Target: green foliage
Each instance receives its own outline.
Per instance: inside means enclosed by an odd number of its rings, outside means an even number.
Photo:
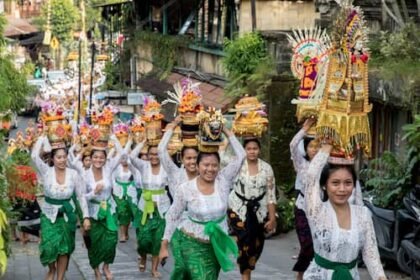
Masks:
[[[0,57],[0,112],[8,111],[9,109],[13,111],[17,111],[24,106],[26,101],[25,99],[26,95],[30,93],[31,87],[27,84],[26,77],[19,72],[8,57]]]
[[[103,90],[126,90],[128,89],[126,85],[120,82],[120,76],[122,72],[123,71],[124,71],[123,67],[124,66],[119,63],[114,63],[111,61],[107,61],[105,65],[104,72],[107,78],[105,83],[103,87],[104,87]]]
[[[402,204],[402,199],[411,188],[411,178],[412,176],[411,171],[414,166],[415,162],[411,161],[407,158],[400,159],[394,154],[388,151],[386,151],[381,157],[370,161],[368,168],[361,171],[361,177],[367,179],[365,183],[369,194],[373,196],[373,201],[375,205],[386,208],[397,208]]]
[[[372,59],[370,64],[372,68],[378,70],[381,77],[386,80],[402,80],[403,89],[402,105],[408,106],[412,106],[415,92],[420,90],[420,77],[418,74],[420,70],[420,27],[413,23],[409,23],[403,28],[396,32],[383,31],[377,36],[372,39],[370,43],[371,55]],[[415,113],[416,108],[412,108]]]
[[[416,115],[413,124],[407,124],[402,128],[406,133],[403,138],[407,141],[406,153],[400,158],[391,152],[387,151],[378,159],[371,160],[367,169],[361,171],[362,178],[366,179],[366,185],[370,194],[373,195],[374,203],[382,207],[389,208],[399,207],[402,203],[402,198],[410,191],[414,184],[413,179],[413,175],[417,173],[420,159],[420,115]]]
[[[277,202],[278,228],[278,232],[288,232],[294,228],[294,223],[295,219],[294,212],[295,203],[296,201],[294,195],[294,184],[287,184],[279,187],[279,193],[281,193],[284,195],[281,195]]]
[[[5,44],[5,40],[3,35],[4,33],[5,28],[7,21],[6,23],[6,19],[3,14],[0,14],[0,54],[1,52],[1,51]]]
[[[271,83],[271,78],[275,73],[274,61],[268,54],[265,42],[259,33],[252,32],[254,33],[248,33],[236,39],[232,40],[227,39],[224,43],[224,51],[226,55],[222,61],[225,70],[229,81],[224,91],[230,96],[238,97],[247,94],[260,96],[264,94],[267,88]]]
[[[178,53],[179,48],[187,46],[190,41],[187,37],[182,36],[164,35],[159,33],[146,31],[141,30],[135,33],[132,40],[129,42],[131,50],[134,52],[136,52],[138,48],[143,48],[150,45],[152,53],[152,62],[154,67],[153,71],[158,75],[161,80],[165,79],[171,71],[175,65],[177,61]]]
[[[21,73],[25,76],[33,76],[33,75],[35,71],[35,64],[27,61],[24,64],[20,70]]]
[[[51,6],[51,11],[50,22],[52,35],[58,39],[60,43],[69,42],[73,37],[73,31],[75,30],[80,16],[77,8],[73,4],[72,0],[52,0],[44,3],[41,12],[41,16],[35,21],[43,31],[45,31],[48,23],[48,2]]]

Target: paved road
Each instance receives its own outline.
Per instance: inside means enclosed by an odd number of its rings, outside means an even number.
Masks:
[[[261,279],[268,280],[291,280],[295,279],[294,274],[291,269],[295,261],[291,257],[297,254],[298,243],[295,232],[290,233],[276,237],[267,241],[262,255],[260,260],[257,264],[257,268],[253,275],[253,279],[257,280]],[[42,267],[39,261],[38,251],[36,243],[29,243],[25,246],[18,243],[13,243],[13,253],[9,260],[9,265],[4,280],[23,280],[25,279],[38,280],[44,279],[47,271],[46,268]],[[118,243],[117,254],[114,264],[111,265],[111,269],[114,275],[114,279],[130,280],[139,279],[151,279],[149,270],[151,263],[149,258],[146,272],[140,273],[137,267],[137,258],[135,236],[134,230],[130,228],[130,240],[126,243]],[[71,280],[94,279],[93,272],[89,265],[86,250],[78,231],[76,241],[76,249],[71,258],[68,271],[66,275],[66,279]],[[170,272],[173,265],[173,259],[170,258],[164,268],[160,267],[159,269],[162,274],[162,279],[166,280],[170,278]],[[222,280],[233,280],[240,279],[239,270],[228,273],[222,273],[219,278]],[[412,279],[395,272],[388,271],[387,275],[390,280],[405,280]],[[371,279],[368,275],[365,269],[360,269],[361,276],[361,280],[366,280]]]

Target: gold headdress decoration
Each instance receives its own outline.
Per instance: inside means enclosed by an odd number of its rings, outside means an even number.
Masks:
[[[245,96],[239,100],[235,106],[235,109],[231,110],[236,112],[232,130],[237,136],[249,138],[250,137],[261,137],[263,133],[267,131],[268,121],[266,117],[265,109],[265,105],[259,102],[257,98],[253,97]]]
[[[163,115],[160,113],[161,109],[161,105],[155,100],[151,98],[146,97],[144,104],[142,119],[145,123],[146,131],[146,138],[149,146],[153,146],[158,145],[162,137],[162,123]]]
[[[114,115],[118,112],[117,109],[109,105],[104,108],[101,112],[93,112],[92,117],[92,122],[93,126],[90,131],[91,142],[92,144],[92,149],[97,150],[105,150],[107,149],[111,131],[111,128],[113,123]]]
[[[67,122],[64,116],[64,109],[63,107],[52,102],[45,102],[42,107],[42,112],[41,119],[44,126],[47,126],[47,136],[50,143],[52,149],[65,148],[66,146],[66,142],[69,141],[71,133],[71,126]]]
[[[202,152],[212,153],[213,152],[218,152],[219,147],[222,143],[222,136],[223,126],[225,121],[221,112],[221,110],[217,110],[214,108],[210,108],[206,111],[201,111],[197,116],[200,123],[200,127],[198,139],[198,149]]]
[[[297,105],[296,115],[299,123],[303,121],[307,118],[318,115],[319,107],[323,94],[326,81],[326,74],[328,66],[328,54],[331,48],[331,41],[326,31],[319,28],[314,29],[294,30],[292,35],[288,35],[288,40],[292,47],[293,54],[291,62],[291,68],[293,76],[300,80],[299,95],[297,99],[293,99],[291,103]],[[311,131],[310,134],[315,134],[315,131]]]
[[[113,130],[113,131],[115,135],[119,141],[122,147],[124,147],[128,141],[129,131],[129,127],[127,124],[120,122],[118,124],[114,125]]]
[[[371,139],[369,124],[368,115],[372,108],[368,98],[368,61],[369,55],[366,47],[367,37],[362,12],[358,7],[354,7],[347,3],[342,5],[338,18],[334,26],[333,39],[334,48],[329,57],[329,65],[327,75],[327,80],[316,127],[317,138],[328,138],[333,140],[335,148],[334,157],[352,158],[355,150],[361,148],[366,156],[370,155]]]
[[[202,101],[202,96],[199,87],[200,83],[194,83],[190,78],[184,79],[175,83],[173,87],[175,92],[167,92],[169,98],[162,102],[162,104],[171,103],[175,103],[178,107],[178,112],[182,119],[181,129],[182,133],[182,137],[183,145],[191,147],[195,147],[198,145],[197,138],[199,127],[199,121],[197,117],[198,113],[203,110]]]
[[[145,136],[144,134],[145,132],[145,128],[144,123],[141,118],[140,116],[134,116],[136,117],[132,120],[130,128],[130,131],[133,137],[134,142],[137,144],[143,141]]]

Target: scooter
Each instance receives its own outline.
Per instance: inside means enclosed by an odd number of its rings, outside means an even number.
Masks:
[[[416,210],[419,203],[414,189],[404,197],[403,202],[404,206],[402,209],[394,210],[386,209],[374,206],[371,201],[366,200],[364,201],[365,205],[371,212],[380,255],[383,261],[396,261],[400,269],[407,274],[411,274],[413,260],[406,247],[400,245],[405,241],[413,242],[415,235],[415,231],[420,225],[420,221],[417,216]]]
[[[420,280],[420,185],[416,185],[416,194],[415,198],[417,199],[417,204],[411,206],[416,215],[418,223],[417,227],[416,227],[413,239],[409,240],[402,240],[401,247],[405,250],[412,260],[411,265],[411,275],[412,279],[416,280]]]

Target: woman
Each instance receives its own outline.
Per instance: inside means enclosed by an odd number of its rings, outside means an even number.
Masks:
[[[352,165],[335,165],[327,163],[332,146],[324,143],[321,149],[311,162],[307,174],[305,185],[305,192],[306,214],[311,229],[314,247],[314,259],[304,274],[303,279],[339,279],[344,280],[359,279],[357,265],[358,257],[360,253],[373,280],[382,280],[386,279],[380,260],[372,220],[367,208],[348,203],[356,184],[356,174]],[[321,200],[321,187],[323,193],[324,201]]]
[[[71,198],[74,192],[76,192],[83,215],[83,226],[85,230],[89,230],[90,226],[88,208],[85,196],[86,190],[82,179],[77,172],[66,167],[67,161],[67,152],[65,148],[56,148],[51,151],[51,157],[52,161],[49,167],[41,158],[40,154],[43,144],[49,140],[44,136],[40,136],[33,149],[31,157],[38,171],[42,178],[45,200],[42,205],[41,226],[41,242],[39,247],[41,263],[49,266],[49,270],[46,279],[51,280],[55,279],[55,275],[57,275],[57,279],[62,280],[68,265],[69,258],[75,247],[75,234],[77,218],[76,219],[75,208],[71,203]]]
[[[233,189],[229,197],[229,205],[228,216],[229,226],[237,242],[239,250],[239,257],[237,261],[243,279],[251,279],[251,271],[255,269],[255,265],[261,254],[263,249],[265,238],[265,231],[270,232],[274,232],[276,228],[276,207],[275,180],[272,168],[269,164],[259,158],[260,150],[260,142],[256,138],[244,140],[244,146],[246,153],[246,158],[239,174],[233,184]]]
[[[197,164],[197,160],[198,152],[195,147],[188,147],[184,146],[181,151],[181,158],[182,166],[178,167],[174,162],[167,151],[167,147],[169,143],[175,128],[179,123],[181,119],[176,119],[175,121],[167,126],[167,130],[163,136],[162,140],[158,146],[158,155],[161,160],[162,165],[167,174],[168,178],[169,185],[169,189],[172,196],[176,193],[176,189],[180,184],[193,179],[198,175]]]
[[[220,158],[218,153],[199,153],[197,160],[199,175],[194,179],[180,185],[174,197],[174,202],[166,216],[167,223],[161,247],[160,259],[165,260],[168,256],[168,244],[170,240],[172,252],[175,258],[175,266],[170,279],[217,280],[221,268],[225,271],[233,269],[234,265],[228,257],[233,254],[237,258],[237,247],[235,242],[227,233],[226,210],[227,212],[229,191],[233,181],[240,169],[245,156],[245,151],[239,142],[230,131],[224,128],[224,133],[228,137],[237,157],[219,172]]]
[[[117,167],[121,159],[127,156],[116,137],[113,134],[110,139],[114,142],[118,152],[116,156],[107,161],[106,149],[93,147],[91,155],[92,161],[91,167],[85,172],[80,161],[76,163],[76,167],[80,174],[83,174],[86,181],[87,191],[86,197],[89,204],[89,212],[91,220],[91,229],[89,233],[90,244],[87,245],[89,261],[91,266],[94,270],[96,279],[100,280],[102,276],[98,266],[103,262],[103,269],[106,279],[112,279],[112,274],[108,265],[114,261],[118,239],[118,230],[115,212],[116,206],[111,194],[112,188],[112,174]]]
[[[113,175],[113,182],[114,182],[112,191],[114,200],[115,200],[117,207],[116,209],[118,222],[120,226],[120,231],[121,235],[120,242],[124,243],[129,239],[128,232],[129,224],[133,221],[135,212],[133,207],[137,207],[137,190],[135,180],[135,170],[127,158],[123,158],[120,164],[114,172]]]
[[[156,146],[149,146],[148,151],[148,162],[138,158],[138,154],[142,149],[145,142],[137,145],[130,155],[130,159],[134,166],[139,171],[142,182],[142,193],[138,205],[138,210],[134,225],[136,228],[138,252],[141,257],[139,265],[140,271],[144,272],[146,268],[146,254],[152,254],[152,266],[151,273],[154,278],[159,278],[158,265],[160,245],[165,226],[165,221],[164,217],[170,206],[170,201],[165,188],[167,185],[167,175],[161,164],[158,154],[158,150]]]
[[[295,226],[300,246],[300,250],[297,262],[292,270],[297,272],[297,280],[301,280],[305,271],[308,267],[314,255],[313,248],[312,238],[309,225],[305,213],[305,199],[303,179],[307,177],[307,172],[310,162],[316,154],[319,148],[319,142],[313,138],[306,137],[308,131],[317,120],[314,118],[308,118],[304,123],[302,129],[295,135],[290,144],[291,159],[292,159],[297,176],[296,177],[295,188],[298,193],[294,210],[295,214]],[[299,148],[299,143],[303,140],[304,142],[304,155]]]

